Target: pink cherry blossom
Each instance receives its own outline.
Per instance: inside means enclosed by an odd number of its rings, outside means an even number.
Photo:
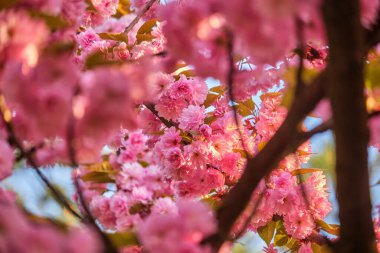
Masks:
[[[181,115],[178,120],[179,122],[179,127],[184,130],[187,131],[194,130],[198,130],[199,126],[203,123],[205,116],[205,108],[203,107],[190,105],[190,106],[186,108],[182,111]]]

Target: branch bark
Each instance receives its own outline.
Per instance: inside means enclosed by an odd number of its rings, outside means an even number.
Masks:
[[[333,0],[326,0],[323,9],[330,50],[329,64],[326,70],[329,78],[328,95],[331,101],[333,116],[333,126],[335,134],[336,150],[337,196],[339,206],[339,215],[341,226],[341,236],[336,248],[336,252],[374,252],[374,233],[371,214],[371,202],[369,190],[369,175],[367,161],[367,149],[369,134],[367,123],[367,114],[365,104],[363,72],[364,61],[366,54],[366,48],[364,42],[364,30],[361,26],[358,0],[337,1]]]

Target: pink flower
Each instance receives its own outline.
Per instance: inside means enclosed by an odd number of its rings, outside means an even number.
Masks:
[[[175,129],[175,127],[172,127],[165,131],[164,135],[161,136],[160,143],[162,147],[166,149],[178,147],[181,141],[180,132]]]
[[[2,140],[0,140],[0,180],[1,180],[11,175],[13,167],[14,159],[14,153],[12,149],[6,141]]]
[[[270,244],[268,247],[264,247],[263,251],[266,253],[277,253],[278,251],[278,250],[274,248],[274,244]]]
[[[178,120],[179,122],[179,126],[182,130],[189,131],[194,130],[192,131],[198,130],[198,127],[203,123],[205,116],[205,110],[204,106],[196,106],[190,105],[190,106],[183,110],[181,115]]]
[[[199,129],[199,130],[203,136],[207,139],[211,137],[212,135],[212,130],[210,126],[206,124],[204,124],[200,126]]]
[[[101,222],[101,224],[107,228],[114,228],[116,224],[116,217],[114,213],[111,209],[110,203],[110,199],[106,197],[100,196],[95,196],[90,203],[89,207],[92,214],[96,218]]]
[[[18,118],[15,122],[16,128],[21,130],[23,124],[29,124],[29,131],[20,131],[16,130],[18,136],[31,141],[42,141],[43,138],[62,136],[65,132],[68,120],[71,113],[71,102],[73,95],[75,86],[77,85],[79,77],[79,72],[69,58],[65,57],[52,57],[50,56],[41,58],[35,67],[29,71],[25,71],[21,65],[17,64],[10,65],[4,70],[3,81],[2,90],[9,106],[16,112],[15,114]]]
[[[175,215],[178,214],[178,207],[177,207],[175,202],[170,198],[168,197],[163,197],[165,198],[160,198],[155,201],[153,206],[151,210],[153,214],[171,214]]]
[[[116,217],[119,217],[128,213],[128,199],[126,195],[121,192],[116,192],[110,199],[110,203],[109,201],[110,208],[114,213]]]
[[[149,1],[150,0],[131,0],[131,7],[136,10],[134,11],[137,13],[143,9]],[[159,4],[158,4],[155,2],[148,12],[145,13],[143,17],[144,19],[148,20],[156,18],[156,10]]]
[[[374,117],[369,120],[370,136],[370,145],[376,147],[380,152],[380,116],[375,116],[377,117]]]
[[[371,26],[376,20],[377,16],[377,12],[380,6],[380,2],[377,0],[360,0],[361,21],[361,22],[367,29],[370,28],[371,28]]]
[[[189,252],[190,253],[203,253],[210,252],[208,248],[200,245],[201,240],[216,230],[215,222],[208,208],[200,202],[184,201],[180,201],[178,204],[178,214],[168,213],[160,215],[155,213],[150,215],[145,221],[138,226],[138,235],[144,246],[149,252],[156,253],[176,252],[181,253]]]
[[[116,13],[117,8],[119,0],[91,0],[92,3],[96,9],[102,16],[107,17],[108,17]]]
[[[184,152],[185,158],[188,163],[196,168],[204,168],[205,165],[208,160],[207,158],[209,154],[210,151],[208,145],[201,141],[194,141],[190,144],[185,146],[184,148]]]
[[[315,115],[325,121],[329,120],[332,116],[331,105],[330,106],[330,101],[326,99],[325,99],[318,103],[318,104],[314,111]]]
[[[184,162],[184,158],[181,149],[176,147],[168,150],[165,153],[165,159],[164,163],[170,170],[171,171],[175,170],[182,166]]]
[[[137,202],[146,203],[151,200],[153,196],[153,192],[150,191],[147,187],[143,186],[139,186],[132,189],[132,196]]]
[[[3,10],[0,14],[0,29],[1,33],[0,48],[0,61],[2,64],[6,60],[13,60],[20,61],[27,69],[36,65],[38,61],[40,50],[47,42],[49,31],[44,22],[40,20],[30,18],[30,16],[26,12],[10,10]]]
[[[306,211],[294,209],[284,217],[284,225],[288,234],[297,239],[304,239],[311,234],[315,226],[314,220],[311,214]]]
[[[310,242],[308,243],[303,243],[300,248],[299,247],[298,253],[313,253],[312,246],[311,248],[311,244]]]
[[[177,120],[181,113],[183,109],[185,109],[188,105],[188,103],[183,99],[176,99],[172,97],[166,92],[165,92],[156,103],[155,108],[158,112],[160,116],[165,118],[169,120]]]

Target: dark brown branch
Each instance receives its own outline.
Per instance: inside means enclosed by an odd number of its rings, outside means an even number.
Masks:
[[[167,128],[169,128],[173,126],[177,127],[175,123],[171,121],[169,121],[166,119],[160,116],[159,115],[153,103],[144,103],[144,106],[152,112]]]
[[[298,96],[302,91],[305,87],[305,84],[302,77],[304,69],[303,56],[304,58],[305,48],[304,41],[303,26],[303,22],[300,18],[296,17],[296,26],[298,45],[298,49],[297,49],[299,57],[299,65],[297,70],[296,77],[297,82],[296,83],[295,96]]]
[[[84,197],[77,177],[75,176],[73,180],[74,180],[74,184],[78,194],[78,199],[86,215],[86,218],[88,222],[95,230],[100,237],[104,244],[105,250],[104,248],[104,253],[118,253],[117,249],[113,244],[109,237],[103,232],[96,222],[93,216],[92,216]]]
[[[230,102],[234,103],[235,101],[233,89],[233,85],[235,72],[235,62],[233,57],[234,43],[234,37],[231,31],[227,30],[226,31],[227,43],[226,47],[227,55],[228,67],[229,65],[228,71],[226,75],[226,82],[228,89],[228,93]],[[238,114],[236,108],[232,107],[234,118],[235,124],[239,135],[240,141],[246,157],[250,156],[249,155],[245,148],[246,146],[244,142],[244,139],[240,128],[241,128],[239,123]]]
[[[152,7],[154,3],[160,1],[158,0],[150,0],[132,21],[125,29],[124,32],[126,34],[128,34],[138,22],[146,13]]]
[[[217,251],[223,243],[229,236],[232,227],[237,219],[250,201],[251,195],[254,190],[262,178],[266,175],[288,154],[294,152],[290,144],[297,133],[298,126],[305,116],[313,110],[316,105],[324,96],[324,90],[323,86],[326,81],[326,77],[325,73],[321,73],[299,96],[290,109],[286,118],[276,133],[263,149],[255,157],[248,159],[245,171],[237,184],[224,199],[222,205],[218,211],[217,216],[219,223],[218,233],[211,237],[208,241],[213,247]]]
[[[360,22],[359,0],[338,1],[334,0],[326,0],[323,8],[324,16],[329,43],[329,62],[326,70],[329,78],[328,94],[332,106],[333,118],[333,126],[335,135],[336,151],[337,198],[339,205],[339,217],[341,225],[340,238],[336,246],[336,251],[345,253],[368,252],[374,252],[374,244],[375,240],[371,213],[372,209],[369,188],[369,179],[367,147],[369,138],[369,132],[367,126],[367,115],[365,103],[363,69],[366,52],[364,32]]]
[[[85,214],[85,220],[89,225],[93,227],[103,242],[105,248],[103,253],[117,253],[118,251],[111,241],[109,237],[105,234],[96,222],[95,218],[92,215],[87,204],[80,186],[78,176],[75,174],[73,179],[75,188],[77,192],[79,202],[83,209]],[[67,141],[68,152],[69,158],[71,163],[74,168],[78,167],[78,163],[76,157],[74,142],[75,136],[75,123],[76,123],[75,119],[72,114],[68,122],[67,131],[67,137],[66,135]]]

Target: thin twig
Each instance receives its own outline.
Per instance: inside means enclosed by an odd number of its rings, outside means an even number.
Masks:
[[[249,225],[252,219],[255,217],[258,207],[259,206],[264,195],[266,189],[265,189],[260,193],[259,197],[254,205],[254,206],[250,214],[246,220],[245,221],[241,229],[235,236],[232,240],[236,240],[241,237],[248,228]]]
[[[298,44],[299,66],[296,75],[296,80],[297,80],[296,84],[295,95],[297,96],[301,93],[305,86],[305,84],[302,77],[304,69],[303,58],[305,50],[304,40],[303,27],[303,21],[298,17],[296,17],[297,36],[298,42]]]
[[[234,37],[232,33],[232,32],[227,29],[226,28],[227,43],[226,48],[227,50],[228,70],[227,74],[226,79],[228,90],[229,99],[232,104],[235,102],[234,94],[233,90],[233,86],[235,71],[235,64],[233,56],[234,44]],[[247,158],[248,157],[250,156],[246,149],[246,147],[241,129],[239,122],[237,111],[233,106],[232,106],[234,117],[235,122],[240,139],[241,144],[245,154]]]
[[[173,126],[177,127],[175,123],[171,121],[169,121],[164,118],[160,116],[159,115],[156,109],[155,108],[154,104],[150,103],[144,103],[144,106],[154,114],[167,128],[169,128]]]
[[[35,170],[37,174],[51,192],[57,201],[62,205],[74,216],[81,220],[83,218],[72,208],[70,204],[67,200],[65,196],[60,192],[51,184],[49,180],[39,168],[38,163],[34,160],[33,153],[35,152],[30,152],[25,150],[21,142],[17,138],[14,131],[13,126],[10,121],[6,120],[4,117],[4,107],[1,111],[2,115],[2,120],[9,135],[8,139],[9,143],[14,145],[20,152],[20,156],[26,158],[31,167]]]
[[[92,215],[87,204],[85,199],[83,195],[82,189],[79,182],[76,172],[73,179],[75,188],[77,192],[79,202],[83,209],[86,216],[85,218],[89,224],[93,227],[103,241],[105,248],[105,253],[117,253],[118,251],[111,241],[109,237],[107,237],[96,222],[95,218]],[[72,165],[75,169],[79,165],[77,161],[74,143],[75,135],[75,122],[76,124],[75,118],[71,114],[67,128],[67,143],[69,158]]]
[[[128,34],[138,22],[147,11],[152,7],[155,2],[158,2],[158,0],[150,0],[139,13],[125,29],[124,32],[124,34]]]

